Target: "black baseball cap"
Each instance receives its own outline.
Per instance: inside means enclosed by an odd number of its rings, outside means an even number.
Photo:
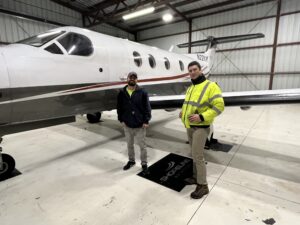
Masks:
[[[136,80],[137,78],[138,77],[136,72],[130,72],[127,77],[130,78],[130,77],[134,77]]]

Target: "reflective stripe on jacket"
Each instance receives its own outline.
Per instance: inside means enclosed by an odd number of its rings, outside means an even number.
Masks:
[[[208,79],[203,82],[195,85],[192,85],[188,88],[182,108],[182,121],[187,129],[193,126],[208,126],[213,123],[215,117],[219,115],[223,112],[224,108],[224,101],[222,96],[222,92],[218,85],[214,82],[209,81]],[[193,123],[189,121],[188,116],[192,114],[197,114],[202,115],[204,121],[197,123],[193,122]]]

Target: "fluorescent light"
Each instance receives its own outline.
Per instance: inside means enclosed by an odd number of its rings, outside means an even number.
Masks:
[[[128,20],[134,18],[144,15],[152,13],[155,9],[154,7],[148,7],[150,8],[143,9],[129,14],[125,15],[122,17],[124,20]]]
[[[165,22],[169,22],[173,20],[173,15],[169,14],[164,14],[166,15],[162,15],[164,16],[162,17]]]
[[[18,16],[15,16],[20,19],[25,20],[26,18]]]

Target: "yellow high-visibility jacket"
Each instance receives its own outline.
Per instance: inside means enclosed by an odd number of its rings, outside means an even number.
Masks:
[[[201,83],[194,85],[192,85],[188,88],[182,108],[182,114],[181,118],[186,128],[190,128],[192,126],[208,126],[213,123],[215,117],[221,114],[224,110],[224,101],[222,96],[222,92],[218,85],[214,82],[208,81],[210,80],[206,80]],[[197,123],[193,123],[189,121],[188,116],[192,114],[199,114],[205,120]]]

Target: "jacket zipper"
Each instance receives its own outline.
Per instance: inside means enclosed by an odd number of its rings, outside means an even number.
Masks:
[[[184,121],[186,121],[186,112],[189,106],[189,104],[187,104],[186,111],[185,109],[184,116]],[[190,99],[192,94],[193,94],[193,92],[195,85],[193,85],[190,95],[188,101],[189,102]]]

